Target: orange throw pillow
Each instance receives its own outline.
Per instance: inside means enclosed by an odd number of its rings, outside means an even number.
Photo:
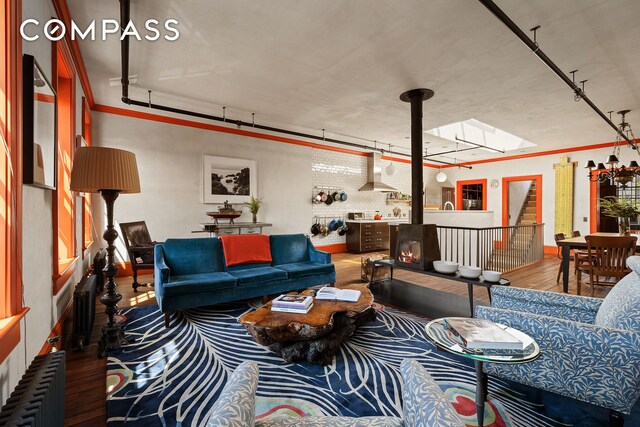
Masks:
[[[272,260],[270,249],[270,240],[268,235],[256,234],[247,234],[243,235],[238,235],[220,236],[222,242],[224,254],[227,266],[250,263],[270,263]]]

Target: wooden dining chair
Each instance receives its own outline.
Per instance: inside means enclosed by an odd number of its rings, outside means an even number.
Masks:
[[[580,273],[584,272],[589,274],[589,279],[591,286],[591,296],[594,296],[594,292],[595,286],[615,286],[619,280],[631,272],[626,263],[626,259],[635,252],[637,236],[584,236],[587,243],[588,260],[585,266],[580,267]],[[580,296],[582,281],[579,273],[577,291]]]
[[[588,264],[589,258],[588,251],[585,249],[573,249],[574,268],[574,272],[576,275],[577,280],[579,280],[578,276],[581,274],[580,269]],[[579,230],[573,230],[571,234],[573,238],[582,236]]]
[[[557,258],[561,260],[562,258],[561,251],[561,247],[559,243],[560,241],[565,239],[565,234],[563,233],[558,233],[554,235],[554,239],[557,247]],[[557,275],[557,279],[556,283],[559,283],[561,274],[562,274],[562,261],[559,266],[559,269]]]
[[[576,275],[579,274],[579,267],[582,267],[588,260],[587,250],[574,250],[570,257],[570,261],[574,261],[574,272]],[[564,240],[566,237],[564,233],[556,233],[554,237],[557,247],[557,255],[558,259],[562,260],[561,250],[561,246],[559,245],[559,241]],[[558,270],[556,283],[559,283],[562,272],[562,262],[561,262]],[[574,233],[578,233],[578,237],[580,232],[572,231],[572,237],[577,237]]]

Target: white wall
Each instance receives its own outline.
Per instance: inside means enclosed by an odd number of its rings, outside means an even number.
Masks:
[[[138,119],[106,113],[96,113],[93,117],[94,123],[93,136],[95,145],[125,149],[136,153],[142,188],[141,194],[120,195],[116,202],[114,215],[116,223],[140,220],[146,220],[152,239],[161,241],[171,237],[206,237],[191,231],[200,229],[200,223],[210,221],[205,212],[218,209],[216,205],[202,203],[202,154],[257,160],[259,197],[263,198],[264,204],[258,215],[259,221],[272,223],[273,227],[263,230],[268,234],[291,233],[309,233],[314,216],[340,217],[354,211],[362,211],[370,215],[377,209],[387,218],[395,205],[386,205],[386,193],[357,191],[367,180],[367,157],[182,126]],[[342,187],[349,195],[347,202],[335,202],[331,206],[314,204],[310,201],[316,186]],[[383,173],[383,181],[406,193],[410,193],[410,168],[408,164],[396,162],[396,172],[392,177]],[[344,237],[332,232],[328,237],[313,237],[314,244],[319,246],[346,242]],[[116,258],[120,261],[128,260],[122,239],[118,238]],[[429,202],[439,202],[440,196],[439,187],[430,186],[427,195]],[[96,203],[96,217],[100,217],[99,230],[104,228],[102,203]],[[435,182],[435,169],[425,168],[425,182]],[[245,213],[237,221],[251,221],[251,215],[245,207]],[[404,214],[408,215],[409,206],[400,206]],[[383,167],[390,162],[383,159]]]
[[[21,341],[8,357],[0,366],[0,403],[4,403],[30,363],[42,347],[49,334],[69,303],[73,292],[73,284],[78,282],[87,268],[90,256],[83,260],[81,254],[81,237],[82,212],[80,203],[76,204],[77,221],[76,232],[78,247],[75,273],[59,292],[54,297],[52,280],[53,270],[52,191],[25,185],[23,189],[23,206],[22,210],[23,228],[23,263],[24,305],[31,309],[21,321]],[[52,79],[51,42],[42,37],[35,42],[23,42],[23,53],[33,55],[50,80]],[[44,22],[56,14],[50,0],[24,0],[22,7],[22,19],[34,18]],[[77,78],[76,97],[76,134],[80,133],[83,91]]]
[[[140,220],[146,220],[152,239],[160,241],[173,237],[207,237],[207,234],[193,234],[192,230],[199,230],[201,223],[212,221],[205,212],[217,210],[218,205],[202,203],[202,166],[204,154],[256,160],[258,176],[258,195],[264,203],[258,214],[258,221],[272,223],[273,227],[263,230],[269,234],[292,233],[307,233],[311,215],[310,195],[312,184],[311,174],[312,148],[260,139],[150,121],[103,113],[93,113],[93,128],[94,145],[125,149],[136,153],[141,183],[141,194],[121,194],[115,204],[114,215],[116,223]],[[117,259],[121,261],[128,259],[120,237],[117,244]],[[96,216],[101,218],[97,226],[99,230],[105,229],[101,202],[93,204],[100,210]],[[251,213],[244,207],[244,214],[235,221],[251,222]]]
[[[493,179],[499,180],[500,184],[497,188],[487,188],[487,210],[494,212],[494,225],[502,225],[502,177],[509,177],[533,175],[542,175],[542,220],[545,224],[545,245],[555,246],[554,238],[555,202],[555,172],[552,165],[559,162],[561,156],[570,156],[570,161],[577,162],[574,179],[574,204],[573,229],[579,231],[584,235],[590,232],[590,184],[587,178],[587,170],[583,168],[588,158],[598,162],[606,161],[607,156],[611,154],[612,148],[577,151],[573,152],[569,149],[564,153],[506,161],[480,164],[475,164],[471,170],[465,169],[447,168],[448,181],[444,184],[454,187],[457,180],[479,179],[486,178],[489,182]],[[638,160],[638,155],[625,146],[621,151],[619,158],[622,163],[627,164],[632,160]]]

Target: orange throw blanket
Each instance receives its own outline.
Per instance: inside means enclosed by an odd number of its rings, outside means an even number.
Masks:
[[[270,263],[272,260],[270,249],[270,240],[268,235],[258,234],[246,234],[242,235],[238,235],[220,236],[222,242],[224,254],[227,266],[250,263]]]

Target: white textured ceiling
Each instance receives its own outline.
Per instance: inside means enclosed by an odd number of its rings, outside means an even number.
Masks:
[[[474,118],[538,145],[525,151],[529,152],[612,141],[615,133],[584,103],[574,101],[572,92],[477,0],[343,0],[319,1],[282,0],[132,0],[132,19],[141,26],[147,18],[178,18],[181,35],[178,41],[132,42],[130,74],[138,77],[130,92],[131,98],[146,100],[148,90],[153,90],[153,101],[218,115],[226,105],[228,117],[248,121],[255,111],[256,122],[320,133],[324,127],[328,136],[346,135],[408,148],[410,129],[409,105],[398,100],[401,92],[418,87],[432,88],[436,95],[424,105],[424,129],[428,129]],[[640,132],[640,0],[497,0],[497,4],[524,30],[541,24],[538,39],[541,48],[565,73],[578,68],[577,80],[588,79],[586,93],[603,111],[633,109],[626,119]],[[81,48],[97,103],[120,106],[120,87],[108,84],[120,76],[120,47],[116,36],[107,41],[80,41]],[[93,19],[119,18],[119,1],[67,0],[73,19],[83,26]],[[482,151],[467,151],[460,159],[478,159],[500,155]],[[425,142],[435,137],[425,134]]]

